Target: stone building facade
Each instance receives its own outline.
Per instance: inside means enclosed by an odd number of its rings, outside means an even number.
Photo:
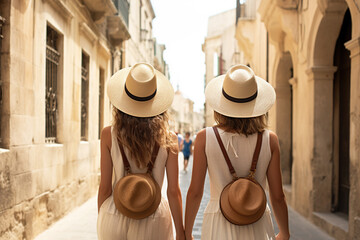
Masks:
[[[152,63],[153,53],[134,36],[133,45],[139,45],[140,53],[133,50],[127,41],[136,23],[129,24],[131,14],[146,9],[146,26],[151,28],[151,21],[154,16],[150,1],[142,1],[144,7],[137,6],[141,1],[134,1],[131,8],[128,0],[23,0],[0,1],[0,164],[0,239],[32,239],[65,214],[95,194],[97,190],[100,158],[99,140],[101,129],[110,124],[112,108],[105,91],[106,81],[115,71],[139,61],[147,61]]]
[[[129,15],[129,20],[131,23],[129,26],[129,31],[131,38],[125,42],[126,58],[125,67],[129,67],[133,65],[138,62],[146,62],[154,65],[154,40],[152,34],[152,20],[156,17],[150,0],[129,0],[130,4]]]
[[[244,53],[257,74],[268,80],[276,88],[277,100],[269,115],[270,126],[278,134],[281,147],[281,156],[284,186],[288,203],[297,211],[336,239],[360,239],[360,206],[358,202],[360,198],[360,139],[359,135],[360,129],[360,25],[360,0],[288,0],[284,1],[258,0],[256,4],[258,13],[256,19],[252,22],[237,20],[236,35],[240,51]],[[246,29],[250,23],[257,34],[246,39]],[[250,48],[259,44],[260,53],[245,54]],[[238,1],[238,10],[244,5]],[[261,63],[260,58],[264,58],[266,62]],[[265,76],[262,70],[265,65]]]
[[[205,86],[210,80],[219,75],[226,73],[227,69],[233,65],[239,63],[243,57],[239,51],[234,37],[235,33],[235,25],[234,23],[236,15],[236,9],[230,10],[210,17],[208,21],[208,26],[207,35],[201,49],[205,55]],[[205,101],[205,126],[211,126],[215,123],[213,116],[213,110]]]
[[[170,121],[170,129],[183,135],[187,132],[190,132],[192,136],[204,127],[204,115],[202,111],[198,112],[194,110],[194,103],[192,100],[185,97],[183,95],[178,89],[175,93],[173,102],[171,108],[169,109]]]

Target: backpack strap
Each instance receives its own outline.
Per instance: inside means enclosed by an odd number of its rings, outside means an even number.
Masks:
[[[259,155],[260,153],[262,142],[262,136],[263,132],[259,132],[257,137],[257,141],[254,154],[253,157],[251,167],[248,178],[254,178],[255,173]],[[224,146],[219,134],[218,129],[215,127],[213,127],[214,132],[222,152],[224,156],[226,162],[228,166],[230,172],[233,177],[233,180],[236,180],[238,178],[227,153]]]
[[[226,151],[222,141],[219,134],[218,130],[214,125],[213,129],[218,142],[224,157],[227,164],[230,172],[233,177],[234,181],[235,180],[238,178],[236,174],[235,170],[232,165],[228,155]]]
[[[152,154],[151,159],[148,164],[147,166],[148,168],[147,173],[152,174],[152,170],[154,165],[160,148],[158,143],[156,142],[154,146]],[[122,144],[118,141],[119,143],[119,147],[121,152],[122,158],[126,173],[129,174],[131,173],[131,169],[130,165],[123,148]]]
[[[261,148],[262,144],[262,138],[263,132],[259,132],[257,137],[257,141],[254,153],[251,167],[249,175],[250,176],[248,177],[253,179],[255,175],[256,169],[257,164]]]

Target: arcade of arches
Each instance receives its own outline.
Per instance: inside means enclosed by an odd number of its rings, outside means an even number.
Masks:
[[[258,10],[269,34],[270,42],[276,49],[274,60],[270,62],[271,74],[269,80],[276,90],[277,96],[276,106],[269,114],[272,127],[278,134],[281,147],[283,179],[285,185],[287,201],[292,207],[336,239],[360,239],[360,206],[357,202],[360,198],[360,136],[360,58],[360,0],[347,0],[285,1],[295,3],[290,5],[279,1],[262,0]]]

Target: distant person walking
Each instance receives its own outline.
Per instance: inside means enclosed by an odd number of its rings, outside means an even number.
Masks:
[[[178,142],[175,134],[169,131],[167,110],[171,105],[174,93],[171,85],[168,79],[150,65],[145,63],[139,63],[130,68],[124,68],[113,75],[108,82],[107,91],[110,101],[114,107],[114,122],[112,126],[105,127],[101,134],[101,179],[98,196],[98,212],[97,231],[99,240],[113,240],[117,239],[138,240],[152,240],[156,239],[167,240],[173,240],[173,234],[172,215],[176,231],[176,239],[185,239],[183,226],[181,194],[178,179]],[[161,196],[161,187],[163,183],[165,170],[167,178],[167,200]]]
[[[181,147],[182,145],[182,152],[184,156],[184,169],[185,173],[187,172],[187,168],[190,156],[192,153],[192,145],[193,143],[191,139],[190,138],[190,132],[186,132],[185,137],[182,142]]]
[[[274,103],[276,98],[275,92],[272,86],[264,80],[254,74],[252,70],[244,65],[236,65],[229,69],[225,75],[218,76],[209,82],[205,91],[206,101],[214,110],[214,117],[217,125],[201,130],[197,135],[194,148],[194,158],[191,183],[187,194],[185,220],[185,229],[186,239],[192,239],[192,231],[196,215],[202,198],[207,169],[209,174],[211,198],[204,212],[201,239],[206,240],[216,240],[220,239],[229,240],[274,240],[288,240],[290,236],[288,222],[288,212],[282,185],[279,143],[276,134],[266,129],[266,114]],[[267,205],[264,190],[268,184],[272,207],[280,232],[275,236],[270,210]]]
[[[180,150],[181,148],[181,146],[183,139],[182,135],[180,133],[176,132],[177,137],[178,141],[178,146]]]

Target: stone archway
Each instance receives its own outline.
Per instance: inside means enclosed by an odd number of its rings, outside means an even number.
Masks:
[[[312,192],[312,201],[313,211],[323,211],[328,212],[331,210],[332,200],[333,159],[333,139],[334,135],[333,128],[333,88],[334,74],[337,69],[333,64],[333,58],[336,44],[342,24],[345,12],[348,7],[345,1],[327,1],[326,10],[319,6],[314,17],[314,22],[310,31],[309,46],[309,66],[307,73],[311,82],[313,90],[313,110],[312,114],[313,134],[312,132],[313,145],[311,166],[313,187]]]
[[[293,158],[292,154],[293,118],[293,99],[292,86],[289,81],[293,78],[293,65],[292,58],[290,52],[284,52],[279,58],[276,69],[275,74],[276,84],[275,82],[277,98],[276,105],[276,130],[279,140],[280,145],[281,165],[282,175],[284,184],[291,184],[292,170],[292,164]]]
[[[333,186],[332,211],[348,214],[349,206],[349,192],[350,188],[349,169],[349,156],[350,114],[350,79],[351,67],[350,52],[345,47],[345,43],[351,39],[351,30],[352,24],[349,10],[347,10],[345,14],[343,22],[339,36],[337,40],[334,56],[334,65],[338,68],[334,75],[333,107],[334,115],[333,131],[334,135],[333,140]]]

